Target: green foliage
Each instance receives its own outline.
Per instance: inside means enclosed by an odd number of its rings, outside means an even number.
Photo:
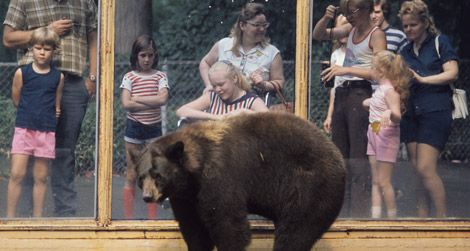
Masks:
[[[10,98],[2,95],[0,95],[0,105],[3,109],[0,109],[0,116],[2,119],[2,126],[0,126],[0,177],[8,176],[9,170],[8,160],[10,156],[11,143],[13,134],[13,130],[16,116],[16,108],[14,107]]]
[[[205,2],[176,0],[178,1],[153,1],[153,25],[155,35],[162,58],[167,58],[171,60],[198,60],[206,54],[215,42],[229,35],[230,31],[238,16],[239,11],[241,7],[246,1],[236,1],[214,0]],[[295,54],[295,4],[285,4],[285,1],[276,0],[278,1],[262,1],[265,5],[267,12],[268,21],[271,22],[271,26],[268,30],[268,35],[271,39],[272,43],[279,48],[284,59],[293,59]]]

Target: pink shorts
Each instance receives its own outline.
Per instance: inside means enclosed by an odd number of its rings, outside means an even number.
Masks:
[[[368,138],[367,155],[376,155],[376,160],[381,161],[395,163],[396,161],[400,143],[400,128],[398,125],[381,128],[378,134],[373,132],[370,124],[367,133]]]
[[[37,157],[55,159],[55,132],[43,132],[35,130],[21,128],[15,127],[14,135],[13,137],[11,153],[14,154],[18,154],[31,155]]]

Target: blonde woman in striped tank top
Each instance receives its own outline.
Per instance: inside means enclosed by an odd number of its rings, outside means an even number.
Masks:
[[[268,109],[262,100],[255,94],[247,91],[251,88],[239,70],[228,61],[219,61],[212,65],[209,71],[209,79],[213,88],[213,91],[203,93],[200,97],[193,101],[180,107],[176,112],[177,116],[191,120],[216,120],[221,119],[226,116],[232,116],[246,112],[261,112],[268,111]]]

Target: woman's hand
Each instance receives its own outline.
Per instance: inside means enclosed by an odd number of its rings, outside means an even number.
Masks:
[[[410,68],[410,69],[412,72],[414,76],[414,78],[417,82],[422,83],[424,83],[423,78],[423,77],[416,72]]]
[[[259,88],[264,90],[265,89],[265,85],[263,83],[264,79],[263,78],[264,72],[260,69],[258,69],[251,73],[250,78],[253,84],[254,85]]]

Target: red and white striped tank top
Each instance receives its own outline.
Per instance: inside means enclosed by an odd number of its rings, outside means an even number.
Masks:
[[[238,99],[233,101],[233,102],[228,103],[222,100],[215,92],[211,92],[210,97],[210,113],[213,114],[218,115],[222,115],[230,112],[236,110],[245,108],[246,109],[251,109],[252,106],[254,102],[257,97],[256,94],[248,92],[244,95]]]

